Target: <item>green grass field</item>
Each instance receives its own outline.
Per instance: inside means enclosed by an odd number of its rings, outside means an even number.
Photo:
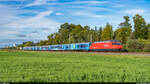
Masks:
[[[66,53],[58,52],[38,52],[18,51],[0,51],[0,82],[150,82],[150,57],[148,56],[128,56],[106,55],[90,53],[79,53],[71,52],[73,53],[65,52]]]

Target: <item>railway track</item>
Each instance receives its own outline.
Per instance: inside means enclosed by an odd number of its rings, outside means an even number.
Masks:
[[[99,54],[112,55],[123,55],[136,56],[150,56],[150,52],[125,52],[121,51],[123,52],[119,52],[115,51],[117,52],[107,51],[38,51],[41,52],[56,52],[69,53],[88,53]]]

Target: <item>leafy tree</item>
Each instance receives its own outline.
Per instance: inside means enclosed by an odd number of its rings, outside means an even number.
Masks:
[[[91,31],[89,26],[85,26],[83,27],[80,25],[78,25],[65,23],[61,25],[59,31],[56,33],[52,34],[48,36],[48,43],[49,45],[54,44],[59,44],[72,43],[85,42],[89,42],[89,34],[93,34],[95,35],[92,36],[96,35],[94,31],[93,31],[94,33],[90,33],[93,32]]]
[[[102,32],[102,27],[100,27],[98,31],[98,39],[100,42],[101,38]]]
[[[48,45],[48,44],[47,40],[42,40],[39,42],[39,46],[41,46]]]
[[[101,40],[112,40],[113,34],[112,26],[108,23],[107,24],[105,28],[104,28],[102,32],[102,36]]]
[[[131,24],[128,22],[130,21],[128,16],[125,16],[123,17],[125,21],[119,24],[119,28],[116,30],[114,36],[115,34],[115,39],[118,40],[120,40],[124,45],[128,39],[130,35],[132,30],[131,29]]]
[[[129,36],[131,31],[131,28],[120,28],[118,29],[117,29],[115,33],[117,33],[116,38],[116,40],[120,40],[124,45],[128,39]]]
[[[94,41],[99,41],[99,32],[96,26],[95,25],[95,30],[93,31]]]
[[[150,52],[150,42],[149,44],[145,44],[144,47],[144,49],[142,49],[146,52]]]
[[[150,24],[147,25],[148,31],[148,38],[150,41]]]
[[[71,32],[72,27],[74,27],[74,25],[72,23],[71,25],[67,23],[65,23],[61,25],[58,33],[60,34],[60,42],[63,43],[70,43],[68,42],[69,36],[70,31]]]
[[[135,37],[135,33],[134,35],[135,32],[131,32],[130,36],[129,34],[129,39],[137,39]]]
[[[137,14],[133,17],[134,25],[134,34],[136,39],[140,38],[143,39],[147,39],[148,35],[148,28],[146,27],[146,23],[144,18],[138,14]]]
[[[122,28],[131,28],[132,27],[130,23],[128,22],[130,21],[129,16],[124,16],[123,18],[125,21],[119,24],[119,27]]]
[[[26,42],[23,42],[23,45],[24,47],[29,46],[34,46],[34,43],[30,41]]]
[[[85,42],[90,42],[90,27],[88,26],[84,26],[84,35],[83,33],[85,40]]]
[[[47,41],[49,45],[55,44],[54,43],[54,38],[55,40],[54,34],[52,34],[48,36],[48,41]]]

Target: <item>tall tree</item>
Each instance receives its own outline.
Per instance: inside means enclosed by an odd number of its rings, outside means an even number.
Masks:
[[[104,28],[102,32],[102,36],[101,40],[112,40],[113,34],[112,26],[108,23],[107,24],[105,28]]]
[[[100,27],[98,31],[98,40],[100,41],[101,40],[102,32],[102,27]]]
[[[84,26],[84,32],[85,42],[90,42],[90,27],[88,26]]]
[[[132,27],[130,23],[129,24],[130,19],[129,16],[125,16],[123,17],[124,21],[125,22],[120,23],[119,26],[120,28],[124,27],[125,28],[131,28]]]
[[[134,34],[136,39],[140,38],[141,39],[147,39],[148,37],[148,28],[146,27],[146,23],[144,18],[138,14],[137,14],[133,17],[134,25]]]
[[[94,38],[94,41],[99,41],[99,31],[98,31],[96,26],[95,25],[95,30],[93,32],[94,36],[93,34]]]
[[[148,31],[148,38],[150,41],[150,24],[147,25]]]
[[[128,16],[125,16],[123,17],[125,21],[119,24],[119,28],[116,30],[114,36],[115,34],[115,39],[118,40],[119,40],[124,44],[125,44],[129,37],[132,31],[131,32],[131,27],[132,27],[130,23],[128,22],[130,21]]]
[[[75,26],[73,24],[69,25],[71,24],[65,23],[61,25],[58,33],[60,34],[60,39],[61,43],[69,43],[68,39],[69,41],[69,35],[71,31],[72,27],[73,26]]]

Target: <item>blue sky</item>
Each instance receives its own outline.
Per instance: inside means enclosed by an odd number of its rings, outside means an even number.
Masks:
[[[130,16],[131,21],[132,23],[132,17],[137,13],[138,13],[143,16],[148,23],[150,23],[150,0],[0,0],[0,19],[1,17],[0,24],[0,46],[5,45],[11,44],[20,41],[21,43],[20,39],[24,39],[21,41],[29,40],[34,41],[47,39],[47,36],[52,33],[57,32],[58,29],[60,25],[61,24],[66,22],[76,24],[80,24],[83,26],[88,25],[92,28],[94,28],[94,26],[100,27],[100,26],[104,27],[106,24],[108,22],[113,25],[113,27],[114,31],[117,27],[119,23],[123,21],[122,17],[126,15]]]

